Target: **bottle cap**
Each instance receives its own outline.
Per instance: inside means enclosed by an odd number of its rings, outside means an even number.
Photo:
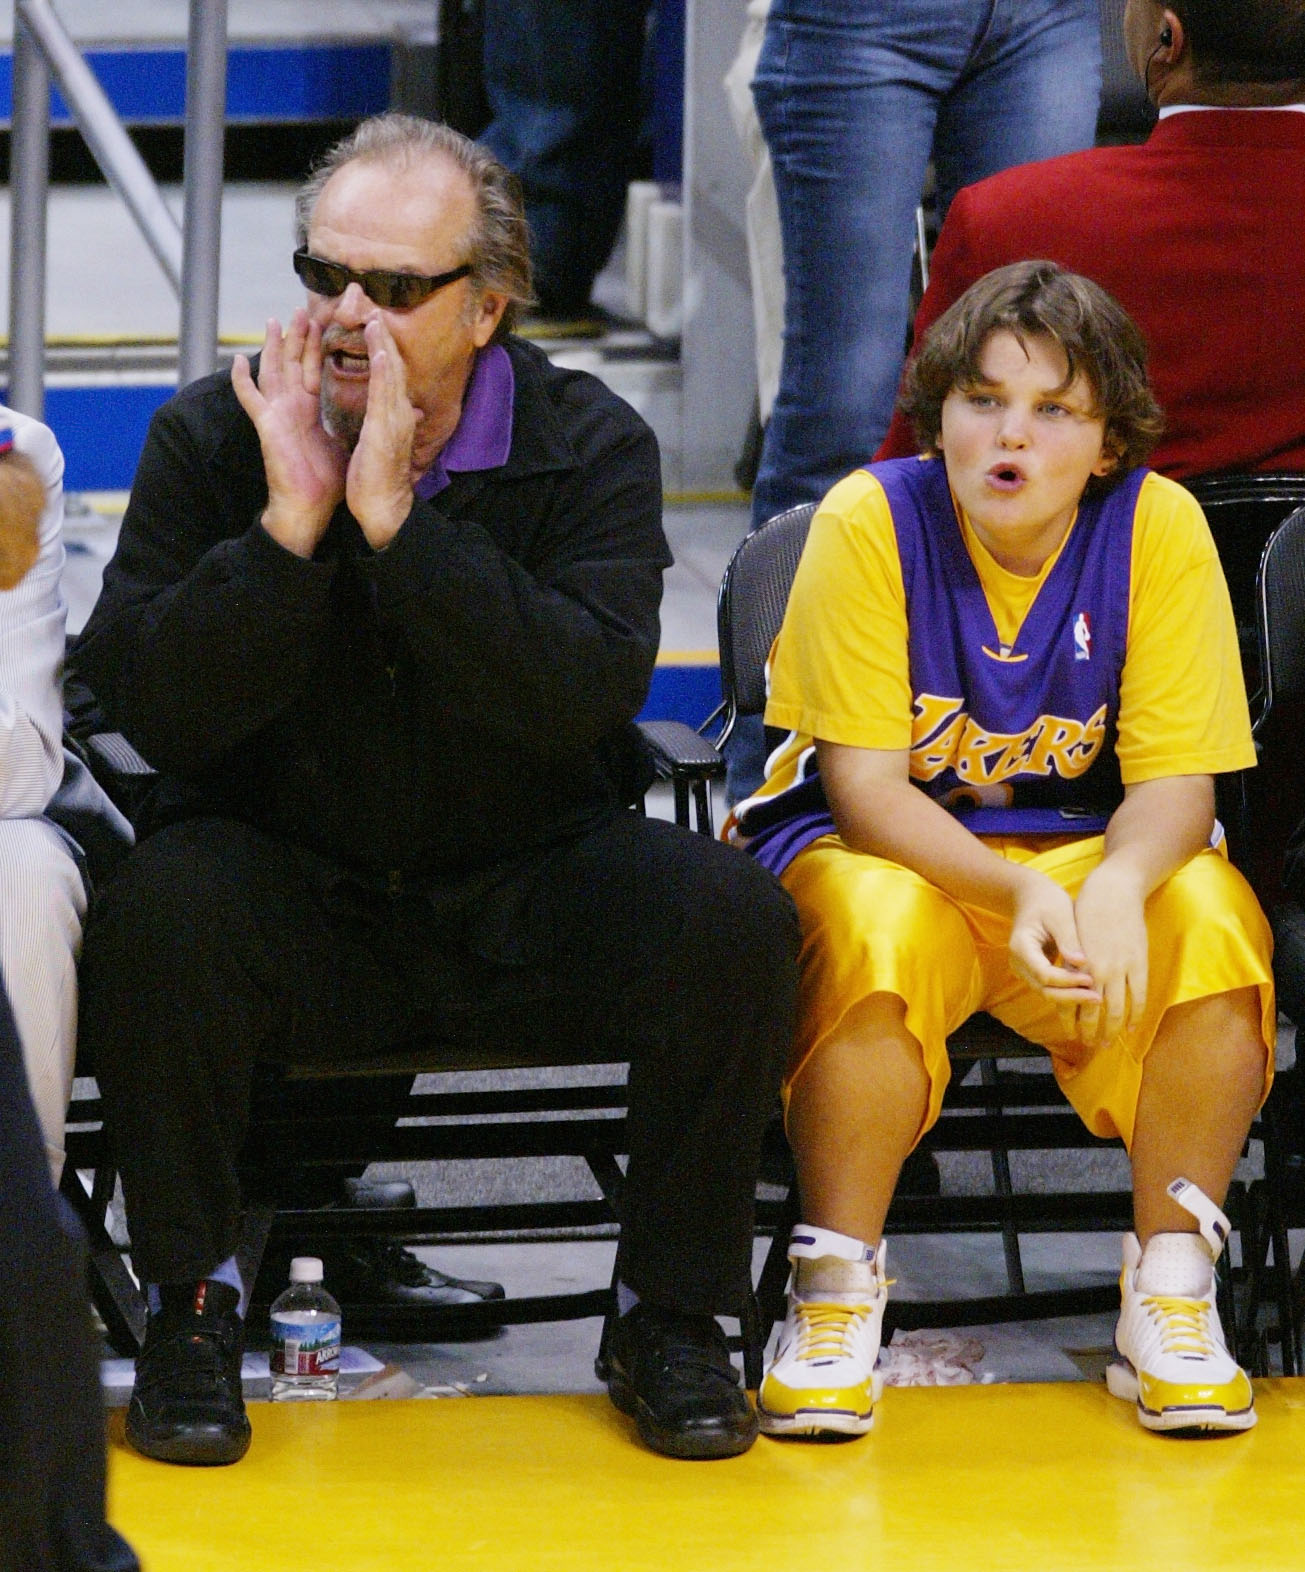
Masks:
[[[291,1260],[289,1276],[292,1283],[320,1283],[323,1279],[323,1264],[321,1259],[316,1257],[296,1257]]]

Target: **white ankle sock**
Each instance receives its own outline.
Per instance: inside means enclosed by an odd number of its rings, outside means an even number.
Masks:
[[[1213,1264],[1209,1247],[1199,1233],[1190,1232],[1165,1232],[1154,1235],[1145,1246],[1135,1279],[1137,1290],[1148,1294],[1184,1298],[1202,1298],[1210,1291],[1213,1274]]]

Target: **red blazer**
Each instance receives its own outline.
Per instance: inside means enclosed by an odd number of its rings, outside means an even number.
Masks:
[[[915,321],[916,340],[967,286],[993,267],[1019,260],[1047,257],[1096,280],[1122,303],[1147,337],[1153,386],[1167,417],[1167,430],[1151,463],[1174,479],[1217,470],[1305,470],[1305,111],[1218,110],[1180,113],[1160,121],[1144,145],[1097,148],[1011,169],[960,191],[950,209],[932,261],[930,284]],[[898,413],[876,458],[903,456],[917,451],[911,425]]]

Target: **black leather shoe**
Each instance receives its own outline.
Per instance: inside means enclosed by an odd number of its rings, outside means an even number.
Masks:
[[[137,1451],[156,1460],[193,1465],[231,1464],[241,1459],[250,1445],[251,1433],[242,1398],[241,1371],[244,1326],[237,1312],[240,1295],[226,1283],[207,1279],[192,1287],[163,1287],[161,1312],[149,1315],[143,1348],[137,1358],[135,1384],[126,1419],[126,1436]]]
[[[652,1450],[680,1459],[709,1459],[736,1456],[750,1448],[758,1433],[757,1417],[732,1365],[724,1335],[713,1317],[684,1315],[641,1302],[612,1324],[595,1370],[606,1383],[614,1406],[634,1418],[641,1437]]]
[[[346,1311],[351,1304],[429,1308],[461,1305],[472,1306],[505,1299],[503,1285],[487,1281],[459,1279],[425,1264],[414,1254],[389,1238],[375,1236],[324,1241],[318,1253],[323,1260],[325,1285]]]

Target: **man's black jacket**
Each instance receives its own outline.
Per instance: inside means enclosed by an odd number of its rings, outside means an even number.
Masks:
[[[458,474],[433,502],[418,501],[389,548],[375,554],[342,503],[311,562],[276,545],[259,524],[267,493],[258,439],[222,372],[184,389],[153,418],[114,559],[74,660],[110,719],[165,776],[185,811],[228,813],[368,876],[455,874],[563,840],[612,811],[619,798],[612,764],[646,695],[656,652],[662,572],[670,560],[662,530],[657,443],[644,422],[594,377],[553,367],[534,347],[509,339],[516,391],[510,455],[502,468]]]

